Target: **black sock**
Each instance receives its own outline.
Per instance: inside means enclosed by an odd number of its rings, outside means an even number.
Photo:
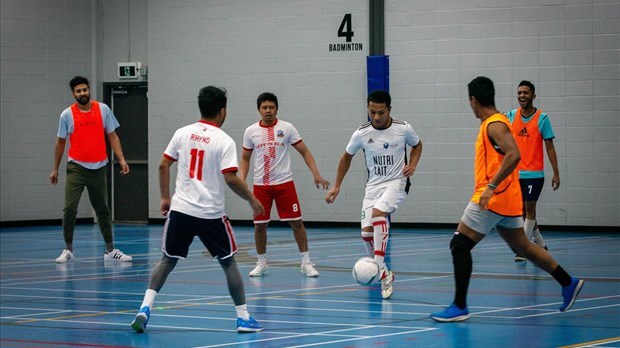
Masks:
[[[471,255],[471,250],[476,244],[473,240],[457,232],[451,241],[450,245],[453,261],[454,273],[456,289],[455,293],[454,304],[461,309],[467,308],[467,303],[466,299],[473,266],[473,261]]]
[[[571,277],[559,264],[558,266],[551,274],[560,284],[563,287],[569,286],[571,283],[572,278]]]

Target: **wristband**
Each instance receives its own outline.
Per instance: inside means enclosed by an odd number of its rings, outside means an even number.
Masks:
[[[497,189],[497,186],[490,183],[487,184],[488,187],[493,189]]]

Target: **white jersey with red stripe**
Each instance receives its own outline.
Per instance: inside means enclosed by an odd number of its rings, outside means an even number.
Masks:
[[[403,170],[407,160],[407,145],[412,146],[417,146],[420,141],[412,126],[407,122],[393,118],[390,126],[385,129],[375,129],[370,122],[365,123],[354,132],[346,148],[346,152],[353,156],[359,149],[363,149],[369,176],[367,182],[367,186],[375,185],[396,179],[404,179]]]
[[[171,200],[171,205],[170,209],[199,218],[210,219],[220,218],[225,215],[225,183],[223,173],[231,171],[236,172],[238,168],[236,145],[233,139],[216,125],[205,121],[201,121],[178,129],[164,152],[165,157],[178,163],[175,192]]]
[[[297,130],[291,123],[278,119],[275,124],[270,126],[263,126],[260,121],[248,127],[244,133],[243,144],[244,150],[255,152],[254,161],[254,172],[253,181],[254,185],[273,185],[285,183],[293,180],[290,152],[290,145],[295,145],[303,140]]]

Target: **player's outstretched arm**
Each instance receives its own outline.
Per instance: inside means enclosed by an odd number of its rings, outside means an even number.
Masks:
[[[337,174],[334,186],[331,188],[325,196],[325,201],[328,203],[333,203],[338,195],[340,191],[340,187],[350,167],[353,156],[349,154],[345,151],[341,157],[338,165]]]
[[[330,184],[327,180],[323,178],[320,174],[314,158],[312,154],[308,148],[302,140],[300,142],[292,146],[300,153],[300,154],[313,175],[315,186],[318,188],[328,189]]]

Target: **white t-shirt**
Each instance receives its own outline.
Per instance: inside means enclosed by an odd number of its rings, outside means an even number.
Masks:
[[[392,119],[392,123],[388,128],[380,130],[374,128],[371,122],[368,122],[357,129],[353,134],[346,148],[347,154],[354,155],[360,149],[364,150],[366,163],[369,175],[367,183],[367,186],[375,185],[399,178],[405,178],[402,172],[404,167],[407,154],[407,145],[412,146],[416,146],[419,142],[419,138],[410,124],[402,120]]]
[[[172,198],[170,210],[181,212],[195,217],[207,219],[217,219],[225,215],[225,184],[223,173],[231,171],[237,172],[238,166],[236,145],[233,139],[222,130],[214,124],[203,121],[195,123],[181,128],[176,131],[165,151],[164,156],[171,160],[178,161],[175,193]]]
[[[302,141],[300,134],[292,124],[283,120],[277,119],[275,124],[270,126],[262,126],[260,121],[248,127],[244,133],[243,144],[243,149],[250,151],[254,151],[254,185],[273,185],[285,183],[293,180],[291,165],[290,150],[290,145],[294,145]]]

